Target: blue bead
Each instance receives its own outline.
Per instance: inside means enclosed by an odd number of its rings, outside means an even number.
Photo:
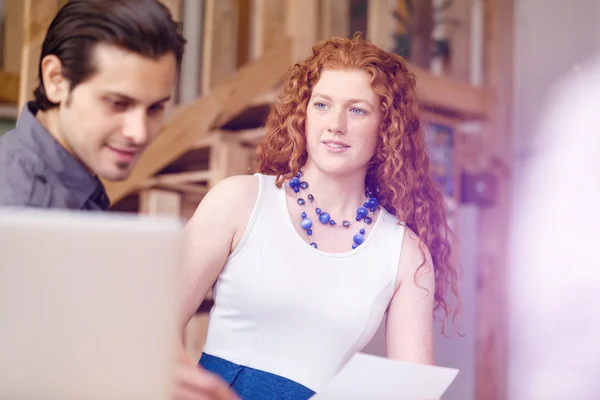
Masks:
[[[377,207],[378,205],[378,200],[374,197],[370,197],[370,198],[367,203],[369,204],[364,207],[372,208],[372,209]]]
[[[299,179],[296,177],[295,177],[290,180],[289,185],[292,189],[295,189],[300,187],[301,183],[300,179]]]
[[[313,248],[317,249],[315,248],[317,248],[317,244],[313,242],[310,244]]]
[[[307,230],[311,228],[312,226],[312,221],[308,218],[304,218],[301,222],[301,227],[305,230]]]
[[[309,230],[306,230],[306,232],[309,236],[313,234],[311,233],[313,233],[311,229],[307,229]]]
[[[320,208],[316,208],[315,212],[318,214],[321,214],[322,210]]]
[[[302,212],[301,216],[303,219],[306,218],[307,215],[306,212]]]
[[[301,178],[303,174],[301,170],[299,170],[296,175],[297,178]]]
[[[371,224],[372,222],[372,218],[368,217],[367,216],[364,220],[365,223],[367,224]]]
[[[299,187],[296,187],[292,189],[295,191],[293,192],[298,193],[300,191]]]
[[[336,224],[336,223],[333,219],[329,221],[329,223],[331,226],[335,226]]]
[[[306,190],[309,186],[307,182],[301,182],[300,186],[302,188],[300,189]]]
[[[298,198],[297,203],[302,206],[303,205],[305,204],[305,200],[301,198]]]
[[[352,249],[355,249],[359,246],[355,243],[352,244]]]
[[[363,218],[359,215],[357,215],[356,218],[357,221],[359,221]]]
[[[367,202],[366,201],[363,205],[363,206],[368,208],[369,207],[369,203]]]
[[[330,221],[330,215],[326,212],[324,212],[319,215],[319,219],[321,223],[326,224]]]
[[[368,209],[364,207],[359,207],[357,211],[357,216],[364,217],[366,217],[368,214]]]
[[[350,226],[352,224],[349,221],[345,220],[344,219],[342,223],[343,227],[347,227],[346,228]]]
[[[365,233],[365,229],[363,228],[364,229],[360,229],[359,233],[360,231],[360,234],[364,235]]]
[[[353,239],[354,243],[356,243],[358,245],[362,244],[364,242],[365,238],[361,233],[354,235]]]
[[[312,194],[308,194],[308,200],[312,203],[314,200],[314,196]]]

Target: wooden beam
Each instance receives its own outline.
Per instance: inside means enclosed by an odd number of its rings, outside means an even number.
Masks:
[[[393,16],[393,12],[397,7],[397,0],[369,0],[367,10],[367,37],[372,43],[386,51],[392,51],[394,47],[394,35],[397,29],[397,23]]]
[[[21,51],[23,43],[24,27],[24,7],[23,0],[5,0],[3,34],[3,64],[2,69],[6,72],[19,75],[21,66]],[[13,103],[17,104],[18,100]]]
[[[319,24],[319,19],[318,15],[319,7],[317,0],[286,0],[286,32],[292,41],[292,62],[296,62],[309,56],[314,45],[318,42]]]
[[[237,65],[237,49],[239,6],[237,0],[205,0],[205,7],[202,62],[201,73],[201,94],[209,93],[210,89],[217,83],[230,76],[235,72]]]
[[[210,148],[217,141],[216,136],[219,132],[212,131],[208,134],[200,137],[191,145],[190,150],[194,150],[206,148]]]
[[[290,67],[291,53],[291,41],[286,37],[280,37],[274,41],[263,55],[259,61],[247,65],[239,69],[237,73],[219,83],[219,86],[223,92],[227,94],[227,101],[223,106],[221,113],[216,119],[210,129],[215,129],[219,128],[241,112],[247,107],[254,102],[256,98],[262,96],[275,90],[278,84],[283,81]]]
[[[18,105],[20,111],[25,103],[33,98],[33,92],[39,83],[38,74],[38,68],[40,60],[41,47],[48,28],[50,24],[57,12],[61,3],[56,0],[23,0],[22,6],[24,7],[23,19],[24,29],[24,33],[21,56],[20,79],[20,87]]]
[[[266,133],[266,127],[260,127],[260,128],[240,130],[238,131],[222,131],[221,133],[226,139],[231,141],[235,141],[242,144],[251,145],[256,145],[261,140],[262,140]]]
[[[419,0],[414,2],[413,13],[411,20],[412,27],[411,36],[411,53],[410,58],[413,63],[423,68],[429,68],[432,56],[432,36],[434,25],[434,0]]]
[[[181,195],[178,193],[170,191],[155,189],[148,189],[140,192],[140,213],[144,214],[155,215],[178,216],[180,215],[181,207]]]
[[[19,75],[8,71],[0,70],[0,103],[6,103],[16,105],[19,100],[19,88],[20,82]]]
[[[212,177],[213,173],[208,170],[203,171],[191,171],[178,173],[166,174],[160,174],[141,182],[139,187],[144,187],[146,188],[158,185],[172,184],[170,185],[204,182],[209,181]]]
[[[112,202],[116,202],[133,190],[142,181],[153,175],[170,163],[174,161],[184,153],[201,137],[208,134],[213,128],[218,127],[243,110],[256,96],[272,90],[284,77],[289,67],[290,61],[290,49],[289,40],[281,37],[281,41],[265,52],[264,57],[243,67],[233,76],[216,85],[210,94],[199,99],[175,114],[169,119],[152,145],[148,148],[127,180],[119,182],[104,182]]]
[[[204,184],[184,183],[174,183],[158,181],[148,180],[139,185],[138,189],[140,192],[152,189],[156,189],[174,192],[178,193],[182,195],[189,195],[195,198],[200,198],[204,196],[208,191],[208,186]]]
[[[348,37],[350,34],[350,0],[321,0],[320,7],[320,27],[318,40],[322,40],[333,37]]]
[[[154,188],[167,190],[176,192],[188,197],[198,198],[202,198],[208,192],[208,188],[206,185],[198,184],[178,184],[162,183],[158,183]]]
[[[469,82],[470,74],[471,25],[472,0],[454,0],[453,5],[444,12],[443,18],[453,19],[457,21],[458,25],[453,25],[449,24],[443,28],[450,42],[450,57],[449,74],[455,79],[464,82]]]
[[[279,96],[281,92],[281,87],[278,87],[273,90],[265,93],[254,98],[251,105],[256,106],[261,106],[267,104],[273,104],[277,101]]]
[[[210,158],[210,169],[213,174],[209,184],[210,188],[220,181],[230,176],[248,174],[251,163],[251,158],[255,151],[251,148],[245,147],[239,142],[234,140],[229,140],[223,135],[217,135],[218,141],[211,149]]]
[[[459,81],[448,77],[434,75],[426,70],[409,64],[409,70],[415,74],[418,92],[426,106],[459,115],[465,118],[484,119],[490,115],[494,106],[494,98],[493,93],[489,88],[483,87],[476,87],[464,82]]]
[[[213,130],[206,136],[204,136],[195,141],[191,148],[192,149],[210,148],[219,144],[223,141],[233,141],[244,145],[253,146],[264,137],[266,130],[264,126],[259,128],[236,130]]]
[[[507,272],[510,268],[508,239],[512,192],[511,192],[510,171],[506,171],[510,166],[513,159],[512,144],[512,126],[513,70],[514,0],[488,0],[484,2],[485,12],[485,45],[486,53],[485,84],[495,91],[496,99],[485,136],[485,150],[488,160],[487,169],[496,176],[498,197],[495,206],[481,209],[479,229],[476,314],[477,325],[475,358],[476,384],[476,398],[483,400],[503,400],[507,398],[507,353],[508,346],[507,329]]]
[[[237,67],[241,66],[245,64],[250,60],[251,44],[251,22],[252,0],[238,0],[238,21],[237,44]]]
[[[251,21],[250,25],[251,29],[250,58],[253,60],[259,58],[272,44],[274,40],[286,34],[285,22],[286,14],[286,0],[253,0],[253,6],[251,12]]]

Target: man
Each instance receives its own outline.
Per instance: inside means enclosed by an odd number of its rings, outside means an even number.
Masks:
[[[100,178],[116,181],[126,179],[144,150],[155,138],[165,118],[165,106],[169,100],[176,81],[185,43],[167,9],[156,0],[72,0],[62,8],[51,23],[42,46],[39,67],[39,85],[34,93],[35,100],[28,103],[21,112],[15,129],[0,137],[0,206],[27,206],[31,207],[106,210],[110,205]]]
[[[57,13],[48,30],[42,46],[39,67],[39,85],[34,93],[36,99],[28,103],[21,112],[15,129],[5,134],[0,140],[0,206],[15,206],[92,210],[108,210],[109,202],[100,178],[117,181],[128,177],[142,153],[155,138],[165,118],[165,107],[170,99],[178,76],[185,43],[167,9],[156,0],[71,0]],[[197,399],[231,399],[236,398],[228,386],[180,354],[175,380],[176,398]]]

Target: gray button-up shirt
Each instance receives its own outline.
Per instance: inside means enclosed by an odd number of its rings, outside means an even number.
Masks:
[[[34,103],[30,102],[23,109],[16,124],[16,128],[0,137],[0,207],[4,206],[17,207],[21,206],[32,207],[95,210],[108,210],[109,200],[101,181],[90,173],[85,167],[56,141],[35,117],[37,110]]]

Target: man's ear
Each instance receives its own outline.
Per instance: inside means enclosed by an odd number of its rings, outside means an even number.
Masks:
[[[52,103],[56,103],[58,104],[63,103],[67,100],[69,93],[69,83],[65,78],[63,74],[61,60],[55,55],[48,55],[43,58],[41,63],[42,79],[45,92],[47,97]]]

